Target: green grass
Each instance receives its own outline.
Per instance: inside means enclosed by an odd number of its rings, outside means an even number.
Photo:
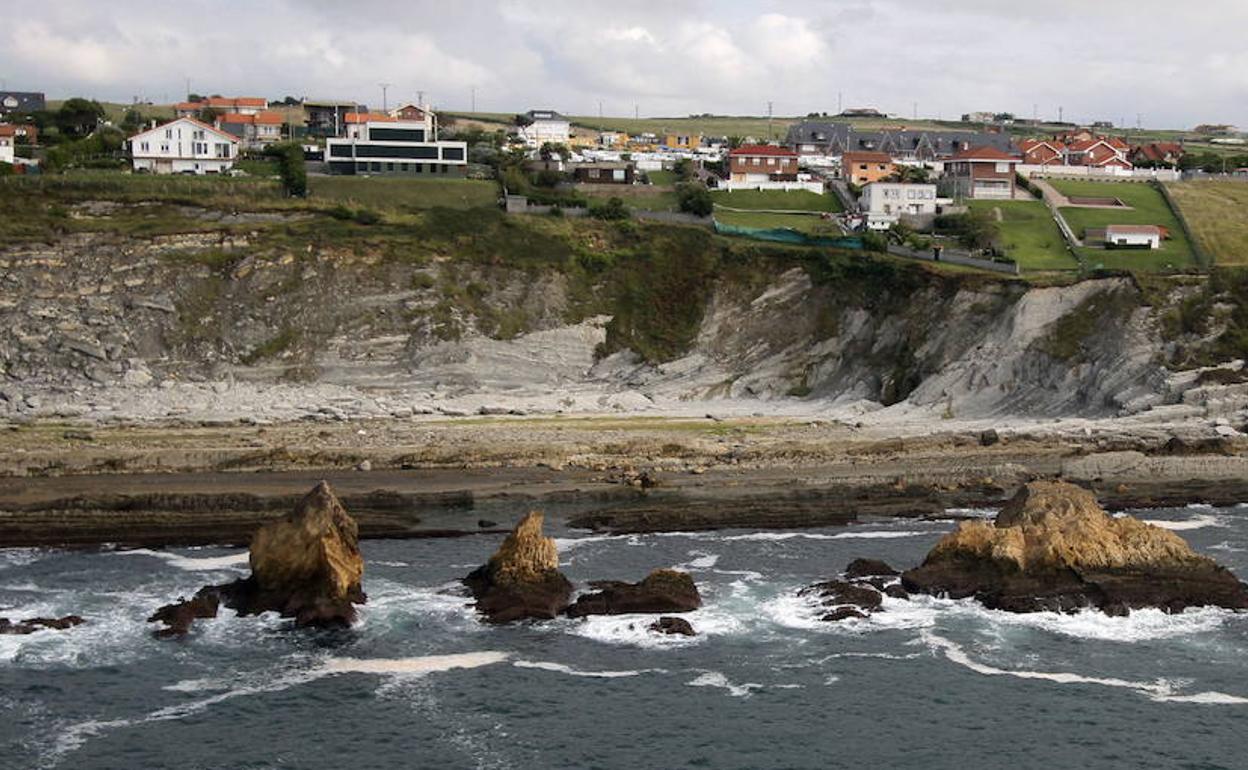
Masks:
[[[574,190],[594,202],[605,201],[612,197],[619,197],[632,209],[652,211],[679,211],[679,204],[676,194],[673,190],[647,185],[627,185],[599,186],[591,189],[579,184]]]
[[[439,207],[463,209],[495,205],[498,198],[498,186],[491,181],[454,179],[411,179],[341,176],[309,176],[310,201],[327,201],[382,210],[406,210]]]
[[[721,190],[712,192],[712,198],[716,204],[739,209],[762,210],[794,210],[832,212],[838,212],[842,210],[838,197],[830,192],[823,195],[804,190],[787,191],[779,190],[740,190],[731,192]]]
[[[1195,181],[1169,184],[1167,188],[1192,229],[1192,234],[1218,266],[1248,266],[1248,183],[1219,181]]]
[[[670,186],[675,184],[678,180],[677,174],[672,171],[660,170],[646,172],[648,178],[651,184],[657,186]]]
[[[1116,224],[1158,225],[1166,228],[1171,235],[1158,250],[1107,250],[1096,248],[1082,248],[1080,253],[1089,267],[1099,265],[1112,269],[1166,271],[1191,269],[1196,265],[1194,252],[1177,218],[1160,192],[1150,184],[1129,182],[1103,182],[1068,180],[1048,180],[1062,195],[1073,196],[1119,198],[1131,209],[1062,208],[1061,212],[1078,237],[1082,237],[1086,230]]]
[[[1077,261],[1067,249],[1057,225],[1045,204],[1039,201],[971,201],[970,207],[993,212],[1000,210],[1002,219],[998,224],[1001,236],[1001,244],[1009,257],[1014,258],[1022,270],[1071,270],[1079,268]]]
[[[832,237],[841,235],[840,230],[831,222],[827,221],[816,215],[788,214],[780,214],[761,212],[735,212],[716,209],[715,219],[723,224],[764,229],[787,228],[810,234]]]

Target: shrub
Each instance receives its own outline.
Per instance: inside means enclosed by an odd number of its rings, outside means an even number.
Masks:
[[[680,211],[703,217],[711,215],[713,211],[713,200],[710,192],[702,183],[682,183],[677,185],[676,190]]]
[[[373,225],[381,222],[381,217],[377,212],[367,209],[362,208],[355,212],[354,221],[362,225]]]
[[[622,199],[618,197],[612,197],[602,203],[597,203],[591,206],[589,211],[590,215],[598,219],[605,220],[619,220],[628,218],[630,214],[629,210]]]
[[[299,144],[293,142],[271,147],[267,152],[277,159],[278,171],[283,191],[288,197],[307,197],[308,192],[305,161],[302,149]]]

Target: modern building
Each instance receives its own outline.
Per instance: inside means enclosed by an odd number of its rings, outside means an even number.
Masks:
[[[405,121],[386,116],[381,119],[367,119],[357,114],[347,125],[346,137],[326,139],[326,160],[332,173],[350,174],[463,177],[467,174],[467,143],[460,141],[439,141],[436,137],[436,124],[432,114],[426,114],[424,121]]]
[[[859,208],[866,215],[868,227],[872,229],[887,229],[901,220],[902,215],[917,217],[925,217],[934,216],[937,212],[937,188],[935,184],[874,182],[865,186],[859,198]]]
[[[797,153],[790,149],[771,145],[742,145],[729,152],[730,182],[750,184],[777,181],[795,181],[798,170],[798,160]]]
[[[136,172],[147,172],[160,174],[181,173],[208,174],[229,172],[237,158],[240,142],[237,137],[194,119],[182,117],[160,126],[137,133],[129,138],[128,146],[133,168]]]
[[[517,128],[517,136],[530,147],[539,147],[546,143],[566,144],[570,142],[571,132],[570,120],[553,110],[529,110],[524,116],[528,123]]]
[[[891,156],[882,152],[845,152],[842,156],[842,178],[847,182],[854,185],[862,186],[881,181],[895,173],[896,167]]]
[[[962,198],[1007,200],[1014,198],[1016,185],[1015,176],[1016,165],[1020,163],[1019,158],[992,147],[977,147],[954,154],[945,164],[945,174],[952,180],[955,195]]]
[[[634,164],[626,162],[613,162],[603,161],[579,164],[573,170],[574,179],[579,183],[594,184],[633,184],[635,177],[635,169]]]
[[[367,105],[346,101],[307,100],[302,101],[305,125],[308,136],[335,137],[342,136],[345,125],[345,116],[349,113],[368,113]]]
[[[28,114],[34,112],[46,110],[46,101],[44,93],[36,92],[0,91],[0,116],[5,116],[14,113]]]
[[[701,146],[703,137],[699,134],[666,134],[663,142],[663,146],[669,149],[692,150]]]

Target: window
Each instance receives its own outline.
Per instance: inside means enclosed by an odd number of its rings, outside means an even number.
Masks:
[[[366,172],[368,169],[368,164],[365,162],[360,162],[356,164],[356,170],[360,172]]]
[[[395,169],[395,164],[392,162],[387,162],[386,166],[386,170],[389,171],[394,171]]]
[[[590,168],[587,173],[589,178],[594,179],[599,179],[599,169],[595,168]]]
[[[173,135],[172,130],[173,129],[166,129],[165,132],[165,138],[167,139],[171,139]]]
[[[415,173],[422,173],[424,169],[423,168],[423,164],[419,163],[414,163],[414,169]]]
[[[381,163],[378,161],[373,161],[371,164],[371,170],[375,172],[381,172]]]
[[[161,143],[161,152],[167,154],[170,152],[170,147],[169,143]]]
[[[756,166],[761,165],[761,158],[756,157],[752,159],[754,165]]]
[[[996,165],[996,172],[1001,173],[1008,173],[1010,170],[1010,164],[1007,162],[997,162]]]
[[[773,167],[776,163],[776,159],[774,158],[768,158],[768,165]]]
[[[145,141],[141,143],[140,147],[141,151],[145,152],[149,150],[149,143]]]

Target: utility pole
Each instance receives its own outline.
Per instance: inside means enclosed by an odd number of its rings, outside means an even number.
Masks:
[[[1064,107],[1059,106],[1059,124],[1064,123]]]
[[[185,78],[186,90],[186,97],[189,101],[191,90],[191,82],[189,77]]]
[[[912,116],[915,121],[917,121],[917,102],[912,102]]]
[[[388,108],[387,93],[388,89],[392,84],[387,82],[383,82],[378,84],[382,90],[383,94],[383,108],[382,112],[384,113],[388,112]]]
[[[1033,124],[1038,123],[1038,104],[1033,103]]]
[[[472,85],[471,90],[471,112],[476,113],[476,87]]]
[[[773,104],[772,100],[767,102],[768,112],[768,141],[770,142],[772,138],[772,126]]]
[[[601,99],[598,102],[598,116],[601,120],[603,117],[603,103]]]
[[[423,111],[424,107],[424,90],[418,90],[417,95],[418,93],[417,106],[420,107]]]
[[[635,120],[639,120],[639,105],[635,103],[634,107],[635,119]]]
[[[837,95],[838,100],[837,105],[838,103],[837,111],[838,115],[843,112],[843,93],[839,91]]]

